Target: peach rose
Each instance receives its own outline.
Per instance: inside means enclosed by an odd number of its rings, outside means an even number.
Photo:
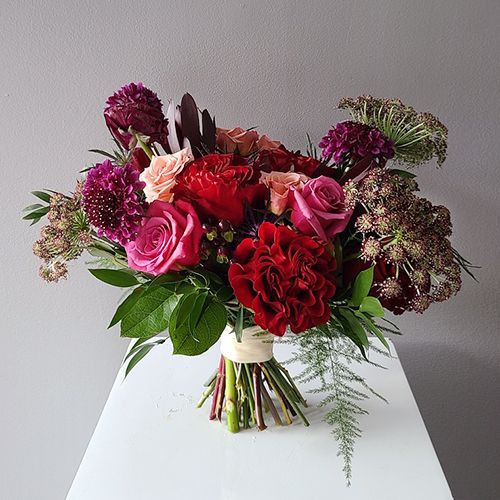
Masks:
[[[273,150],[278,148],[281,146],[281,142],[279,141],[274,140],[270,139],[267,135],[263,135],[258,139],[257,144],[257,149],[260,151],[264,151]]]
[[[239,127],[230,129],[218,128],[216,130],[216,142],[218,147],[225,153],[232,153],[236,152],[243,156],[248,155],[257,150],[257,143],[259,136],[255,130],[246,130]]]
[[[173,196],[172,190],[176,183],[175,177],[181,173],[185,166],[195,159],[188,147],[176,153],[153,157],[151,161],[150,166],[141,173],[140,178],[146,185],[144,189],[146,200],[150,203],[157,199],[163,201],[170,202]]]
[[[270,209],[275,215],[280,215],[286,210],[287,206],[288,196],[290,188],[293,187],[299,191],[300,191],[309,179],[306,175],[294,172],[284,172],[273,171],[269,172],[261,172],[260,182],[267,186],[270,191],[270,200],[271,204]]]

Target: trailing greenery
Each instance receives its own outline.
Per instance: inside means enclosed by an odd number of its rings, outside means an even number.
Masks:
[[[359,404],[371,395],[387,401],[368,385],[363,377],[356,373],[352,365],[368,362],[355,345],[338,327],[335,323],[331,322],[320,328],[314,328],[299,335],[294,335],[286,338],[283,342],[292,344],[295,349],[291,358],[287,363],[297,362],[304,366],[303,371],[295,379],[303,383],[313,382],[318,386],[308,392],[324,395],[319,405],[327,409],[324,420],[333,427],[332,433],[338,444],[338,455],[343,459],[343,470],[348,486],[352,476],[352,459],[356,440],[360,437],[362,433],[358,418],[368,412]],[[370,349],[386,356],[390,356],[387,350],[383,350],[370,343]],[[382,367],[368,360],[371,365]]]

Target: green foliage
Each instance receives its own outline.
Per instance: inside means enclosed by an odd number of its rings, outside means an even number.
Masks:
[[[30,193],[40,200],[48,204],[45,205],[38,203],[30,205],[23,209],[23,212],[26,214],[21,218],[24,220],[30,220],[32,225],[33,225],[40,221],[49,211],[49,207],[51,195],[49,193],[42,191],[34,191]]]
[[[350,484],[352,473],[352,459],[356,440],[361,436],[361,429],[358,420],[359,416],[367,413],[360,403],[372,395],[386,401],[383,397],[369,387],[365,380],[355,372],[353,365],[366,362],[365,358],[360,354],[354,344],[346,337],[344,332],[336,326],[334,321],[319,328],[314,328],[302,334],[287,338],[285,342],[293,344],[295,349],[289,363],[294,362],[301,363],[305,367],[297,378],[301,383],[315,382],[320,385],[310,392],[324,395],[319,405],[327,408],[324,421],[333,426],[332,433],[338,443],[338,455],[343,459],[343,470],[348,484]],[[389,357],[386,351],[382,351],[371,345],[370,349]],[[373,366],[381,366],[375,364],[370,362]]]
[[[147,342],[148,339],[138,339],[134,344],[128,353],[124,360],[124,364],[128,361],[125,373],[126,378],[130,372],[156,345],[160,345],[164,343],[166,339],[162,338],[163,339],[158,339],[151,342]]]
[[[166,330],[169,320],[171,314],[177,304],[179,297],[172,291],[163,287],[155,287],[152,291],[139,297],[133,306],[123,318],[121,322],[121,336],[133,338],[149,338]]]
[[[134,286],[139,284],[139,282],[135,276],[133,272],[123,269],[118,270],[110,269],[89,269],[89,271],[93,276],[102,281],[113,286],[120,287],[129,287]]]
[[[367,297],[369,293],[372,286],[374,274],[374,267],[372,266],[367,269],[360,272],[356,278],[353,286],[351,302],[354,306],[359,306],[365,297]]]
[[[205,292],[191,294],[179,301],[170,318],[169,327],[170,336],[174,349],[174,354],[179,354],[191,356],[199,355],[207,350],[216,343],[223,331],[227,323],[227,315],[226,308],[219,302],[208,296],[209,295]]]

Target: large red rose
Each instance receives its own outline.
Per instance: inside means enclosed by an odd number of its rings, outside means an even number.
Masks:
[[[257,240],[247,238],[240,243],[234,253],[235,262],[229,267],[229,280],[239,302],[255,312],[255,324],[275,335],[283,336],[288,325],[294,333],[300,333],[312,327],[326,323],[330,317],[329,299],[334,295],[336,288],[333,272],[336,264],[334,258],[326,244],[312,237],[298,234],[289,228],[265,222],[260,226]]]
[[[302,173],[310,177],[313,177],[316,170],[320,164],[320,162],[313,158],[288,151],[283,145],[278,148],[261,151],[256,161],[256,164],[259,169],[266,172],[273,171],[287,172],[292,171],[299,173]]]
[[[253,205],[265,199],[268,191],[265,186],[258,183],[258,173],[240,157],[230,154],[211,154],[202,157],[189,164],[177,178],[177,183],[173,191],[175,199],[185,199],[193,204],[202,220],[212,217],[228,221],[235,225],[241,224],[243,220],[245,203]]]

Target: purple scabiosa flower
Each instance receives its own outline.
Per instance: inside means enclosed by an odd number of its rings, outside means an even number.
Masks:
[[[330,129],[325,137],[324,136],[318,146],[323,150],[322,153],[323,158],[332,158],[336,164],[340,164],[347,160],[354,163],[368,156],[372,156],[376,160],[383,164],[387,160],[394,156],[394,150],[393,141],[386,137],[382,132],[375,128],[361,123],[350,121],[345,121],[337,124],[334,128]]]
[[[96,228],[98,236],[103,236],[124,246],[135,239],[144,211],[140,198],[136,191],[142,190],[145,184],[139,180],[139,172],[132,166],[128,164],[122,167],[114,166],[109,159],[93,167],[89,172],[83,188],[83,208],[90,224]]]
[[[161,102],[155,93],[140,83],[131,83],[124,86],[107,99],[104,111],[105,121],[112,135],[128,151],[134,144],[134,132],[149,138],[149,142],[157,142],[163,146],[167,145],[168,130],[167,126],[168,122],[163,113]]]

